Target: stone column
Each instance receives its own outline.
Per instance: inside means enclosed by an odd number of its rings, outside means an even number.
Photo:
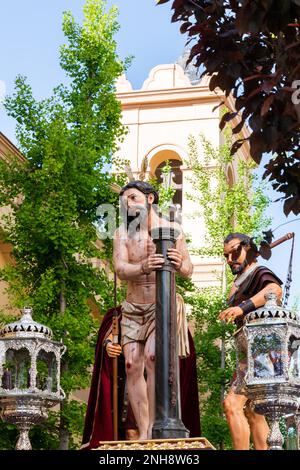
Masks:
[[[155,345],[156,349],[155,356],[155,387],[156,411],[152,434],[152,439],[187,438],[190,432],[184,427],[181,418],[180,394],[179,379],[179,364],[177,348],[177,332],[176,293],[175,272],[170,261],[167,258],[167,249],[175,246],[176,239],[179,235],[179,231],[169,227],[154,228],[151,232],[151,236],[157,247],[156,252],[164,255],[166,261],[162,268],[156,271],[156,316]]]

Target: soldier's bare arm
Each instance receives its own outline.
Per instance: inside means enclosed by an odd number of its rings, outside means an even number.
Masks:
[[[274,283],[269,283],[268,285],[256,294],[249,299],[253,302],[255,308],[261,307],[266,304],[266,300],[265,295],[271,291],[276,293],[278,302],[280,302],[282,294],[282,289],[278,284]],[[243,315],[243,310],[238,306],[233,306],[235,307],[230,307],[220,313],[218,318],[225,321],[229,323],[233,322],[236,318]]]

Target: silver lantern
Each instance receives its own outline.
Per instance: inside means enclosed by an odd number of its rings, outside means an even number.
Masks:
[[[17,450],[28,450],[32,449],[28,434],[31,426],[39,423],[48,417],[48,409],[64,399],[65,395],[60,386],[60,359],[67,348],[60,342],[52,341],[52,331],[47,327],[34,321],[32,317],[32,311],[29,307],[22,310],[23,315],[19,321],[8,324],[0,330],[0,406],[2,410],[2,418],[7,422],[16,424],[20,432],[19,438],[16,446]]]
[[[283,416],[296,413],[299,405],[298,398],[300,394],[300,325],[297,316],[290,311],[277,305],[276,294],[269,292],[266,296],[267,301],[264,306],[246,315],[244,325],[235,335],[237,354],[237,373],[243,385],[255,411],[266,416],[270,424],[270,432],[268,438],[269,449],[282,449],[283,439],[279,426],[279,419]],[[242,377],[240,363],[244,360],[247,364],[246,372]]]
[[[300,450],[300,411],[299,409],[297,414],[296,412],[295,418],[295,422],[296,438],[296,449],[299,450]]]

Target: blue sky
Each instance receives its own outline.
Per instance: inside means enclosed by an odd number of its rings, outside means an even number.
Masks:
[[[0,99],[4,92],[10,94],[13,90],[15,76],[19,74],[26,75],[37,99],[42,99],[49,96],[54,86],[64,81],[65,77],[59,66],[58,52],[59,46],[65,42],[61,29],[62,11],[71,10],[77,20],[81,19],[84,0],[11,0],[2,3],[0,11],[1,18],[0,39]],[[108,5],[116,4],[120,10],[119,20],[121,27],[117,37],[119,55],[123,58],[133,54],[134,59],[127,75],[135,89],[140,88],[152,67],[162,63],[173,63],[183,51],[186,38],[179,33],[179,25],[170,23],[171,13],[169,3],[159,6],[155,6],[155,0],[109,0]],[[296,235],[293,283],[291,293],[291,303],[300,293],[300,220],[278,229],[275,234],[278,238],[288,231],[295,231]],[[290,241],[273,250],[273,257],[266,264],[272,269],[285,281],[288,265]],[[0,130],[17,145],[14,132],[14,121],[6,116],[2,105],[0,103]],[[268,212],[273,219],[272,227],[296,218],[295,216],[285,217],[280,202],[274,202]],[[275,200],[280,196],[270,189],[271,200]]]

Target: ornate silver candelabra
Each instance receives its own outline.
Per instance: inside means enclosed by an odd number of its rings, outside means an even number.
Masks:
[[[271,292],[266,295],[267,301],[265,306],[246,315],[244,326],[235,334],[238,364],[243,358],[247,360],[247,373],[241,378],[246,388],[246,392],[251,401],[256,412],[265,415],[268,419],[271,427],[268,439],[269,449],[282,449],[283,439],[279,426],[279,420],[281,416],[296,413],[299,405],[298,400],[300,393],[300,325],[296,315],[290,311],[277,305],[275,294]],[[240,368],[236,367],[239,375]]]
[[[22,317],[18,322],[7,324],[0,332],[0,406],[2,410],[2,418],[6,421],[17,425],[20,431],[19,438],[16,445],[16,450],[28,450],[32,449],[28,434],[30,428],[48,417],[48,409],[64,399],[65,395],[60,386],[60,359],[66,350],[65,346],[59,342],[52,341],[52,331],[47,327],[34,321],[31,315],[33,311],[29,308],[24,308]]]

